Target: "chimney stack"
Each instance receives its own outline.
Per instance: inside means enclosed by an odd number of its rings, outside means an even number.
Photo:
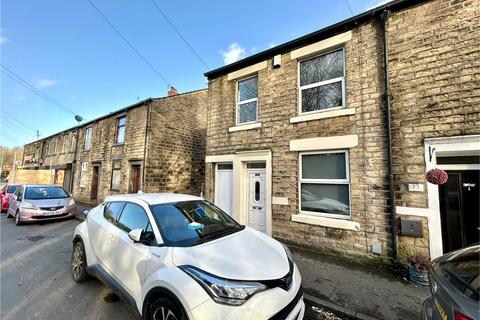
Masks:
[[[170,87],[168,91],[168,95],[169,97],[172,96],[178,95],[178,94],[177,90],[173,87]]]

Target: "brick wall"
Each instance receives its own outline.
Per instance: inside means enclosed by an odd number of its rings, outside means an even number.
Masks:
[[[207,136],[207,155],[231,154],[237,151],[268,149],[272,151],[272,196],[288,197],[289,205],[272,205],[273,237],[318,249],[370,256],[372,243],[381,243],[382,256],[387,256],[391,247],[391,222],[388,205],[388,199],[385,122],[382,102],[383,84],[381,31],[376,20],[352,29],[352,39],[345,44],[347,108],[355,108],[354,115],[291,124],[288,119],[297,115],[297,60],[291,61],[289,53],[282,54],[282,66],[277,69],[272,69],[272,61],[268,59],[267,68],[259,71],[258,98],[260,129],[228,133],[228,128],[235,125],[235,81],[228,81],[226,75],[210,79]],[[405,182],[423,181],[424,169],[423,138],[429,137],[479,133],[479,34],[479,1],[432,1],[391,15],[388,26],[390,53],[389,61],[393,115],[395,178],[398,195],[397,205],[426,207],[426,194],[412,194],[405,191]],[[298,153],[289,151],[289,140],[348,134],[358,134],[359,144],[350,150],[351,200],[352,221],[360,223],[360,231],[351,231],[291,222],[291,215],[298,213]],[[214,166],[210,164],[206,168],[207,196],[211,201],[214,197]],[[416,240],[401,239],[401,242],[428,247],[428,231],[426,237]],[[414,219],[425,220],[422,216]]]
[[[150,104],[147,143],[147,159],[145,169],[145,192],[173,192],[199,195],[204,184],[205,135],[206,127],[207,97],[207,89],[165,98],[158,99]]]
[[[130,166],[132,161],[139,161],[143,162],[147,111],[146,105],[140,105],[122,113],[115,114],[110,117],[104,118],[91,124],[93,129],[92,136],[92,142],[90,150],[85,150],[84,145],[86,130],[90,125],[86,125],[84,128],[80,129],[78,141],[78,148],[75,166],[74,183],[74,195],[77,200],[84,202],[96,202],[91,200],[92,174],[92,169],[93,165],[99,165],[98,201],[103,200],[107,195],[121,193],[128,193],[129,189],[130,175]],[[112,166],[113,161],[121,161],[121,182],[119,191],[111,190]],[[117,128],[117,121],[120,116],[126,116],[125,141],[123,144],[116,144]],[[84,187],[80,187],[81,166],[83,162],[88,162]]]
[[[480,1],[462,1],[442,0],[429,2],[419,7],[396,13],[389,22],[389,54],[393,134],[394,170],[396,193],[396,205],[401,206],[423,208],[428,208],[427,185],[425,174],[424,139],[428,138],[480,134]],[[424,232],[424,237],[419,239],[400,237],[399,245],[428,251],[428,232]],[[422,183],[425,187],[425,192],[409,192],[406,184],[410,182]],[[419,217],[412,217],[416,220],[421,220],[427,226],[427,219]]]

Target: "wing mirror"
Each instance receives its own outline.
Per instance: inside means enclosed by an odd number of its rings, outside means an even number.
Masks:
[[[141,240],[143,233],[143,229],[134,229],[129,232],[128,235],[131,240],[135,242],[141,242]]]
[[[87,208],[86,210],[85,210],[82,212],[85,218],[87,218],[89,211]]]
[[[9,199],[10,200],[14,200],[14,201],[18,200],[18,196],[14,194],[15,195],[10,196]]]

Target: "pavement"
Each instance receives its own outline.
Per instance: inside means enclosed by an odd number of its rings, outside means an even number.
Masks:
[[[423,301],[431,294],[428,287],[416,285],[397,275],[390,270],[379,265],[361,263],[352,259],[336,257],[306,250],[301,248],[289,246],[302,276],[302,284],[304,288],[305,298],[315,305],[321,306],[335,311],[336,313],[360,319],[378,319],[401,320],[419,319]]]

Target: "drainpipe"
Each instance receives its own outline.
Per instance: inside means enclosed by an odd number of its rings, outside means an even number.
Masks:
[[[144,152],[143,156],[142,175],[142,191],[145,191],[145,187],[144,186],[145,182],[145,178],[146,170],[145,172],[146,162],[147,142],[147,138],[149,126],[150,114],[150,102],[151,101],[147,102],[146,119],[145,135],[144,140]]]
[[[384,73],[383,78],[384,82],[383,105],[385,112],[387,135],[387,148],[388,170],[388,182],[390,198],[390,204],[392,227],[391,225],[392,245],[392,256],[395,260],[397,256],[397,225],[396,218],[395,195],[393,171],[392,133],[390,102],[388,68],[388,43],[387,39],[388,33],[387,29],[390,12],[389,10],[385,10],[379,15],[380,25],[382,30],[383,50],[383,69]]]
[[[73,194],[75,185],[74,183],[74,179],[76,168],[77,162],[77,158],[78,140],[79,136],[80,126],[77,126],[76,134],[75,145],[74,154],[72,164],[71,183],[71,192],[73,196]]]

